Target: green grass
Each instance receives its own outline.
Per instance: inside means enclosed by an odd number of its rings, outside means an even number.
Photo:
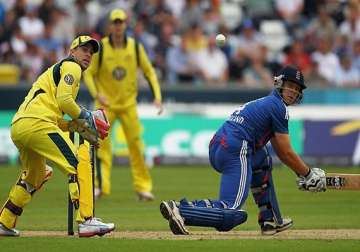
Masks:
[[[147,203],[137,202],[132,188],[129,168],[113,168],[113,190],[111,195],[96,202],[96,215],[106,221],[115,222],[118,231],[163,231],[168,230],[168,225],[159,212],[158,208],[161,200],[172,199],[178,200],[185,196],[189,199],[217,198],[219,175],[209,167],[201,167],[188,166],[184,167],[157,167],[151,170],[154,181],[154,192],[157,198],[155,202]],[[267,251],[360,251],[360,241],[351,240],[347,241],[335,240],[328,241],[306,240],[297,241],[293,240],[205,240],[197,241],[145,240],[107,239],[81,239],[46,237],[21,237],[16,239],[0,238],[0,251],[52,251],[52,252],[74,248],[78,251],[85,251],[87,247],[94,251],[193,251],[218,250],[231,248],[236,250],[255,251],[255,248],[260,251],[265,247]],[[359,192],[353,191],[331,191],[315,194],[298,191],[295,184],[295,177],[291,171],[282,167],[274,170],[274,178],[283,215],[293,217],[295,229],[358,229],[360,225],[360,215]],[[26,207],[23,214],[19,219],[17,227],[20,230],[66,230],[67,216],[67,181],[61,172],[55,170],[54,176],[46,185],[43,191],[37,193],[30,204]],[[14,184],[19,172],[19,167],[0,166],[0,205],[6,200],[10,187]],[[257,219],[257,209],[250,195],[244,208],[248,212],[249,217],[247,222],[236,229],[238,230],[258,230]],[[349,168],[345,172],[354,173],[360,173],[360,168]],[[327,171],[344,173],[344,169],[328,168]],[[38,250],[43,247],[46,243],[46,250]],[[193,230],[203,230],[198,228],[189,228]],[[31,250],[33,246],[38,249]],[[7,250],[1,250],[5,246]]]
[[[235,251],[258,252],[264,251],[269,252],[277,252],[281,251],[292,252],[315,252],[324,251],[328,252],[343,251],[358,251],[360,245],[360,241],[350,240],[329,241],[309,240],[302,240],[298,241],[294,240],[264,240],[260,241],[254,240],[209,240],[187,241],[161,240],[145,240],[141,241],[137,240],[107,239],[79,239],[57,238],[24,238],[18,239],[10,238],[0,239],[0,244],[2,248],[6,248],[7,252],[19,251],[34,252],[42,251],[61,252],[66,251],[111,252],[115,251],[128,252],[155,252],[194,251],[198,252],[219,251]]]

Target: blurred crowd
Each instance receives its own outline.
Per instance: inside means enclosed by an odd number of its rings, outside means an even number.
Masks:
[[[20,68],[20,80],[25,83],[32,83],[39,73],[67,55],[69,43],[77,34],[90,34],[97,38],[107,35],[108,13],[114,8],[123,8],[129,14],[127,34],[143,44],[158,73],[162,85],[184,85],[221,87],[230,86],[264,88],[273,86],[272,76],[285,64],[293,64],[302,70],[309,85],[327,87],[360,87],[360,1],[319,0],[136,0],[109,1],[102,0],[0,0],[0,66],[4,64],[13,64]],[[227,38],[225,46],[216,46],[215,37],[218,33],[224,34]]]

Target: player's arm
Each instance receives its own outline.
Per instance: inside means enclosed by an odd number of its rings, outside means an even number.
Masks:
[[[138,54],[139,60],[139,64],[149,84],[154,97],[154,101],[157,102],[161,103],[162,99],[160,87],[156,74],[156,73],[148,57],[142,44],[138,42],[137,41],[139,49],[139,56]]]
[[[310,171],[310,169],[303,161],[295,152],[291,146],[290,139],[288,134],[280,133],[275,133],[274,137],[272,137],[271,142],[272,146],[274,149],[277,155],[282,162],[293,170],[296,174],[304,176],[308,175]]]
[[[309,168],[297,154],[293,150],[290,143],[290,139],[288,134],[280,133],[275,133],[274,137],[272,137],[271,142],[272,145],[280,160],[294,171],[299,176],[297,180],[298,186],[300,190],[303,190],[315,192],[321,192],[326,190],[326,182],[325,173],[322,169],[318,168]]]
[[[81,77],[81,73],[82,71],[80,65],[74,62],[64,62],[61,67],[61,76],[60,81],[57,88],[56,97],[59,107],[64,113],[69,115],[71,118],[75,119],[79,117],[81,109],[77,104],[73,96],[73,90],[80,81]]]

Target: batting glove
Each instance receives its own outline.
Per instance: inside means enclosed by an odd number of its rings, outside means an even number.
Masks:
[[[322,169],[318,168],[311,168],[308,175],[298,177],[297,182],[298,188],[301,190],[313,192],[321,192],[326,191],[326,178],[325,173]]]

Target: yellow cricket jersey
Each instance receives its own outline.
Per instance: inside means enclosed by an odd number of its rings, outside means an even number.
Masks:
[[[161,101],[161,93],[159,83],[155,72],[142,45],[130,37],[125,37],[125,45],[121,48],[116,48],[112,46],[111,35],[101,40],[101,48],[99,52],[94,55],[90,66],[84,73],[84,79],[85,83],[88,87],[90,93],[95,98],[97,93],[100,93],[104,95],[109,103],[110,109],[116,110],[125,108],[132,105],[136,104],[136,100],[138,92],[137,79],[137,67],[141,68],[149,84],[155,99]]]
[[[40,75],[33,85],[24,101],[19,108],[12,121],[12,124],[21,118],[36,118],[57,124],[57,122],[63,118],[63,114],[67,114],[72,118],[78,118],[81,110],[75,101],[79,89],[82,70],[79,64],[69,57],[53,65]]]

